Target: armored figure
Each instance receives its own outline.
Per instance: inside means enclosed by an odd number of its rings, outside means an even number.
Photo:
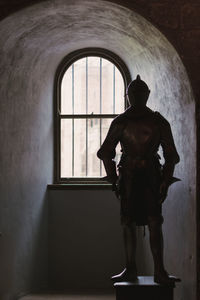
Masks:
[[[112,183],[113,188],[116,192],[121,204],[121,222],[123,229],[124,242],[126,257],[126,267],[122,273],[111,277],[113,281],[137,281],[137,271],[135,258],[136,246],[136,226],[144,225],[148,225],[150,236],[150,245],[154,262],[154,281],[158,283],[169,284],[179,280],[175,277],[169,276],[164,267],[163,258],[163,242],[162,225],[163,221],[162,212],[162,204],[166,197],[168,189],[171,184],[179,179],[173,177],[174,167],[179,161],[179,156],[176,150],[170,126],[167,120],[159,113],[153,111],[146,106],[150,91],[146,83],[140,79],[139,74],[136,79],[130,83],[127,89],[127,95],[130,106],[126,111],[115,118],[112,122],[107,135],[97,155],[103,162],[107,174],[106,178],[108,182]],[[115,149],[118,143],[120,143],[122,153],[120,161],[117,167],[114,160],[116,153]],[[162,167],[160,163],[160,158],[157,152],[160,145],[161,145],[165,162]]]

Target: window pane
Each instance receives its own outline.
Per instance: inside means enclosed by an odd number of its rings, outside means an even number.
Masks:
[[[112,114],[113,112],[113,64],[107,60],[106,59],[102,59],[102,113],[106,114]]]
[[[84,58],[77,60],[74,64],[74,113],[77,114],[85,114],[86,112],[86,58]]]
[[[71,177],[72,175],[72,120],[64,119],[62,120],[61,121],[61,177]]]
[[[61,87],[61,113],[64,114],[72,114],[72,66],[70,66],[65,73],[62,80]]]
[[[61,114],[69,114],[100,113],[109,114],[116,113],[118,114],[124,111],[124,85],[123,78],[119,70],[108,60],[98,57],[86,57],[76,61],[72,66],[68,68],[63,78],[61,86]]]
[[[74,177],[85,177],[86,175],[86,124],[87,120],[83,119],[75,119],[74,122]]]
[[[120,114],[120,113],[124,112],[125,106],[124,96],[125,94],[124,85],[124,81],[122,76],[118,68],[115,68],[115,112],[116,114]]]
[[[100,112],[100,58],[98,57],[88,57],[88,114],[94,113],[95,114],[99,114]]]
[[[87,149],[88,161],[88,174],[86,174],[90,177],[99,177],[100,175],[100,161],[97,157],[97,151],[99,150],[100,146],[100,119],[88,119],[88,142],[87,146],[88,150]]]

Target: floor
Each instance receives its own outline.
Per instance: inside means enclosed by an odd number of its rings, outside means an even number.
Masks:
[[[106,294],[100,293],[102,294],[88,294],[90,295],[84,294],[71,294],[65,295],[59,294],[61,295],[53,294],[35,295],[28,295],[20,298],[20,300],[48,300],[46,299],[55,300],[115,300],[115,295],[113,294]]]
[[[70,292],[63,294],[58,294],[52,293],[46,294],[48,293],[42,294],[36,294],[24,296],[19,299],[20,300],[115,300],[116,298],[114,289],[110,290],[86,290],[74,292]],[[128,285],[151,286],[155,286],[159,285],[155,283],[152,276],[138,276],[138,280],[137,281],[133,283],[127,282],[123,282],[117,283],[117,285],[130,286]]]

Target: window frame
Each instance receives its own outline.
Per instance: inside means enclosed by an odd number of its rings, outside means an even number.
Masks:
[[[116,66],[119,70],[122,76],[124,81],[125,91],[129,82],[131,82],[131,76],[129,70],[126,65],[120,57],[114,53],[108,50],[101,48],[85,48],[78,50],[74,51],[67,55],[61,62],[58,67],[56,71],[54,86],[54,184],[99,184],[104,184],[105,186],[105,182],[100,178],[83,177],[79,177],[61,178],[60,174],[61,164],[61,154],[60,156],[61,143],[60,132],[61,130],[60,126],[61,122],[60,112],[61,96],[61,86],[63,77],[68,68],[76,61],[84,57],[97,56],[104,58],[108,60]],[[128,107],[127,99],[125,97],[125,107]],[[107,114],[113,117],[118,115],[112,114]],[[91,118],[91,115],[88,115],[88,118]],[[98,116],[103,117],[103,114]]]

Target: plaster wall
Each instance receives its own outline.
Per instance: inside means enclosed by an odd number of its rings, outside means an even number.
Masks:
[[[107,191],[93,191],[84,192],[84,205],[82,200],[81,207],[84,214],[79,213],[79,223],[74,224],[75,210],[82,195],[82,191],[51,191],[50,198],[45,196],[46,184],[52,182],[53,160],[53,86],[56,69],[63,57],[72,51],[86,47],[100,47],[113,51],[123,59],[129,68],[133,79],[138,72],[148,84],[152,92],[149,102],[149,107],[160,111],[171,123],[181,162],[177,167],[175,174],[183,180],[171,188],[168,199],[164,205],[166,253],[166,263],[170,272],[174,272],[183,279],[183,283],[177,291],[177,299],[195,299],[196,226],[195,221],[195,135],[194,102],[188,78],[182,63],[175,50],[158,30],[136,13],[126,8],[104,1],[74,1],[54,0],[45,2],[20,11],[5,19],[0,24],[0,52],[1,56],[0,69],[1,85],[0,89],[1,99],[1,150],[2,163],[1,183],[1,206],[0,229],[3,234],[1,238],[1,279],[1,292],[3,299],[19,292],[45,286],[47,277],[47,199],[50,200],[50,216],[51,230],[49,235],[51,248],[53,255],[49,257],[49,275],[59,278],[64,287],[70,273],[66,274],[63,269],[64,265],[74,272],[74,262],[77,258],[77,253],[72,247],[80,243],[81,239],[77,242],[77,235],[83,223],[85,232],[93,236],[96,231],[105,234],[106,245],[110,248],[104,256],[105,260],[100,261],[108,274],[118,256],[120,258],[116,268],[121,267],[123,252],[121,245],[121,239],[117,234],[119,227],[117,219],[118,209],[112,194]],[[139,236],[140,246],[144,254],[138,257],[141,272],[152,272],[149,249],[146,245],[147,238],[143,240]],[[106,209],[105,226],[101,229],[100,222],[94,223],[92,232],[90,225],[95,216],[100,220]],[[82,283],[85,288],[94,269],[91,263]],[[94,275],[94,286],[98,283],[105,284],[103,272]],[[99,247],[95,247],[94,257],[100,257],[102,250],[96,237]],[[108,254],[115,253],[115,259],[107,268]],[[109,235],[113,237],[116,244],[110,244],[106,228],[110,228]],[[79,264],[85,266],[84,256],[78,256]],[[59,258],[60,253],[64,253],[68,241],[67,254]],[[92,215],[93,199],[95,199],[96,207]],[[85,239],[84,254],[87,243],[91,244],[90,240]],[[111,203],[114,208],[110,219]],[[84,215],[90,211],[87,221]],[[144,269],[143,256],[147,263]],[[103,204],[100,203],[103,194]],[[76,283],[71,281],[71,286]],[[65,239],[65,233],[69,234]]]
[[[21,44],[20,39],[11,27],[5,28],[0,25],[1,37],[1,53],[0,72],[1,84],[0,89],[1,99],[0,103],[1,109],[0,117],[1,121],[0,138],[1,147],[0,152],[1,159],[0,186],[1,190],[0,213],[0,230],[2,234],[0,241],[0,299],[4,300],[11,299],[16,295],[39,289],[47,286],[47,206],[46,189],[47,183],[51,182],[53,173],[52,122],[52,83],[46,77],[47,67],[37,63],[42,56],[33,49],[29,51]],[[9,46],[4,43],[6,38]]]

